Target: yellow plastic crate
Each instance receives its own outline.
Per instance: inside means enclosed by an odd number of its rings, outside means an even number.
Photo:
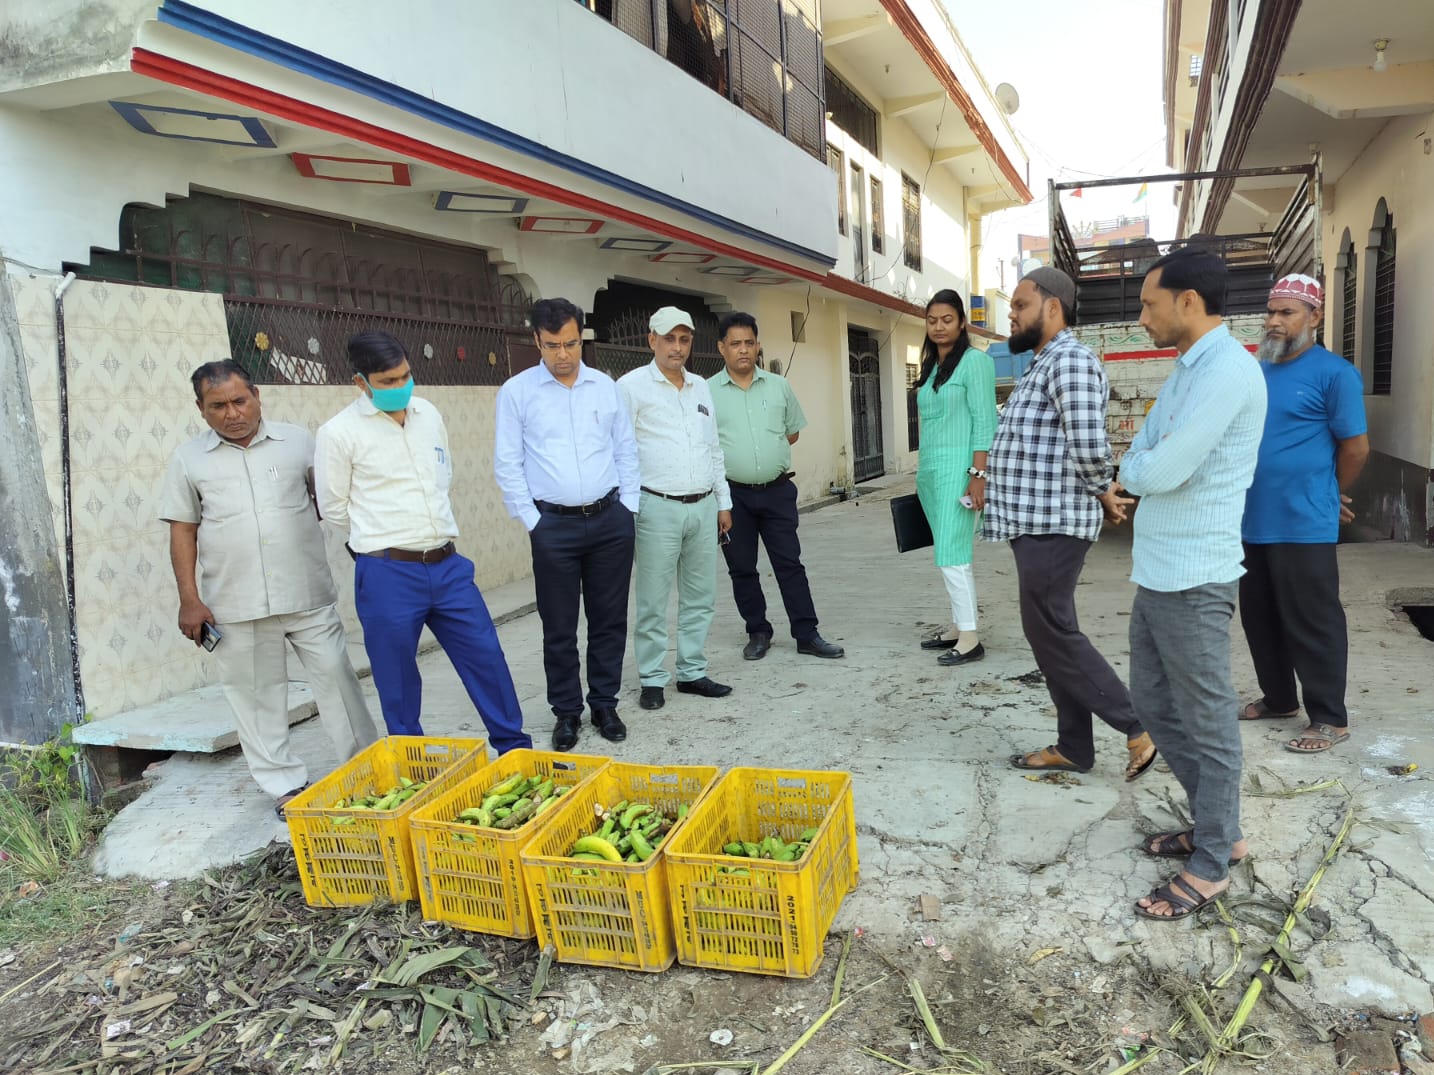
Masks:
[[[813,975],[822,962],[825,938],[843,897],[856,886],[859,871],[851,778],[846,772],[736,768],[726,773],[667,846],[667,864],[678,958],[684,965],[803,978]],[[791,863],[724,855],[722,847],[736,840],[759,841],[770,834],[790,842],[811,826],[819,829],[803,858]]]
[[[299,795],[285,807],[285,814],[307,904],[318,907],[354,906],[383,900],[401,902],[417,898],[418,892],[408,824],[412,813],[457,785],[488,762],[486,740],[391,736],[379,740]],[[334,808],[334,803],[386,790],[399,783],[400,776],[428,785],[397,809],[389,811],[355,811]]]
[[[489,788],[514,775],[550,777],[557,786],[572,788],[610,763],[608,757],[519,749],[506,753],[439,798],[415,811],[408,819],[424,919],[447,923],[467,930],[525,939],[536,935],[522,878],[521,850],[561,810],[561,802],[514,830],[482,828],[452,820],[460,811],[480,805]]]
[[[642,863],[607,863],[573,859],[567,856],[575,840],[598,829],[596,810],[624,800],[647,803],[673,817],[682,804],[694,811],[720,772],[715,766],[651,766],[614,762],[565,797],[567,802],[549,812],[558,815],[521,852],[523,872],[540,947],[553,943],[559,961],[651,972],[667,970],[675,956],[667,887],[665,848],[687,823],[680,820],[650,859]]]

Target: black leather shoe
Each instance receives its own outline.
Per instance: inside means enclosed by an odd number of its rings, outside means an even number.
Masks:
[[[662,708],[665,703],[664,690],[660,687],[642,687],[639,700],[640,707],[646,710],[656,710]]]
[[[938,636],[921,641],[920,648],[926,650],[943,650],[952,648],[957,644],[957,639],[946,639]]]
[[[731,686],[718,683],[705,676],[695,680],[677,683],[677,689],[679,693],[694,694],[709,698],[717,698],[726,696],[733,692]]]
[[[579,738],[580,730],[581,714],[558,716],[552,737],[552,746],[554,751],[563,752],[571,750],[576,744]]]
[[[798,654],[809,655],[831,659],[844,657],[844,651],[842,647],[826,641],[819,635],[814,635],[809,638],[798,642],[797,647]]]
[[[964,653],[960,653],[953,650],[937,658],[937,664],[949,667],[978,661],[984,658],[985,654],[984,646],[979,642],[974,648]]]
[[[615,708],[601,708],[593,710],[592,717],[592,722],[603,738],[613,742],[623,742],[627,736],[627,729],[619,717]]]
[[[771,645],[771,636],[763,634],[750,634],[748,643],[742,651],[743,659],[751,661],[759,660],[766,655]]]

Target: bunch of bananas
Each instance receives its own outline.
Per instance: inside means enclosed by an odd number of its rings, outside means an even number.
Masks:
[[[553,779],[516,774],[489,788],[479,806],[465,809],[457,814],[454,821],[479,827],[505,830],[513,830],[554,807],[569,788],[565,786],[555,786]]]
[[[578,838],[570,851],[570,857],[588,861],[603,861],[615,863],[638,863],[650,859],[676,823],[686,816],[688,809],[686,803],[678,806],[675,817],[670,818],[649,803],[632,803],[624,800],[608,808],[599,808],[600,826],[595,833]]]
[[[409,800],[426,786],[426,781],[415,781],[400,775],[398,784],[383,792],[366,794],[352,799],[339,798],[330,809],[358,811],[390,811],[398,808]],[[333,819],[333,825],[352,825],[355,819],[351,814]]]
[[[787,843],[775,835],[768,835],[758,842],[739,840],[728,843],[723,848],[723,853],[730,856],[767,859],[779,862],[792,862],[798,860],[805,854],[818,832],[815,826],[803,831],[794,842]]]

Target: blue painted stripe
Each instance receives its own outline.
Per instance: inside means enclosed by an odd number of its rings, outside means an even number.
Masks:
[[[181,0],[163,0],[157,15],[159,21],[241,52],[359,94],[449,128],[564,169],[731,232],[824,265],[833,266],[836,260],[819,252],[759,230],[545,146],[537,142],[293,44],[255,30]]]

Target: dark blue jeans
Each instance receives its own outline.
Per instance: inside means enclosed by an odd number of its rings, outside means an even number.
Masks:
[[[423,735],[420,723],[422,684],[417,662],[417,649],[422,627],[428,626],[450,659],[488,732],[489,742],[498,753],[533,744],[523,729],[523,718],[512,679],[491,617],[476,585],[472,561],[456,553],[435,564],[426,564],[359,556],[355,565],[355,602],[388,734]]]

